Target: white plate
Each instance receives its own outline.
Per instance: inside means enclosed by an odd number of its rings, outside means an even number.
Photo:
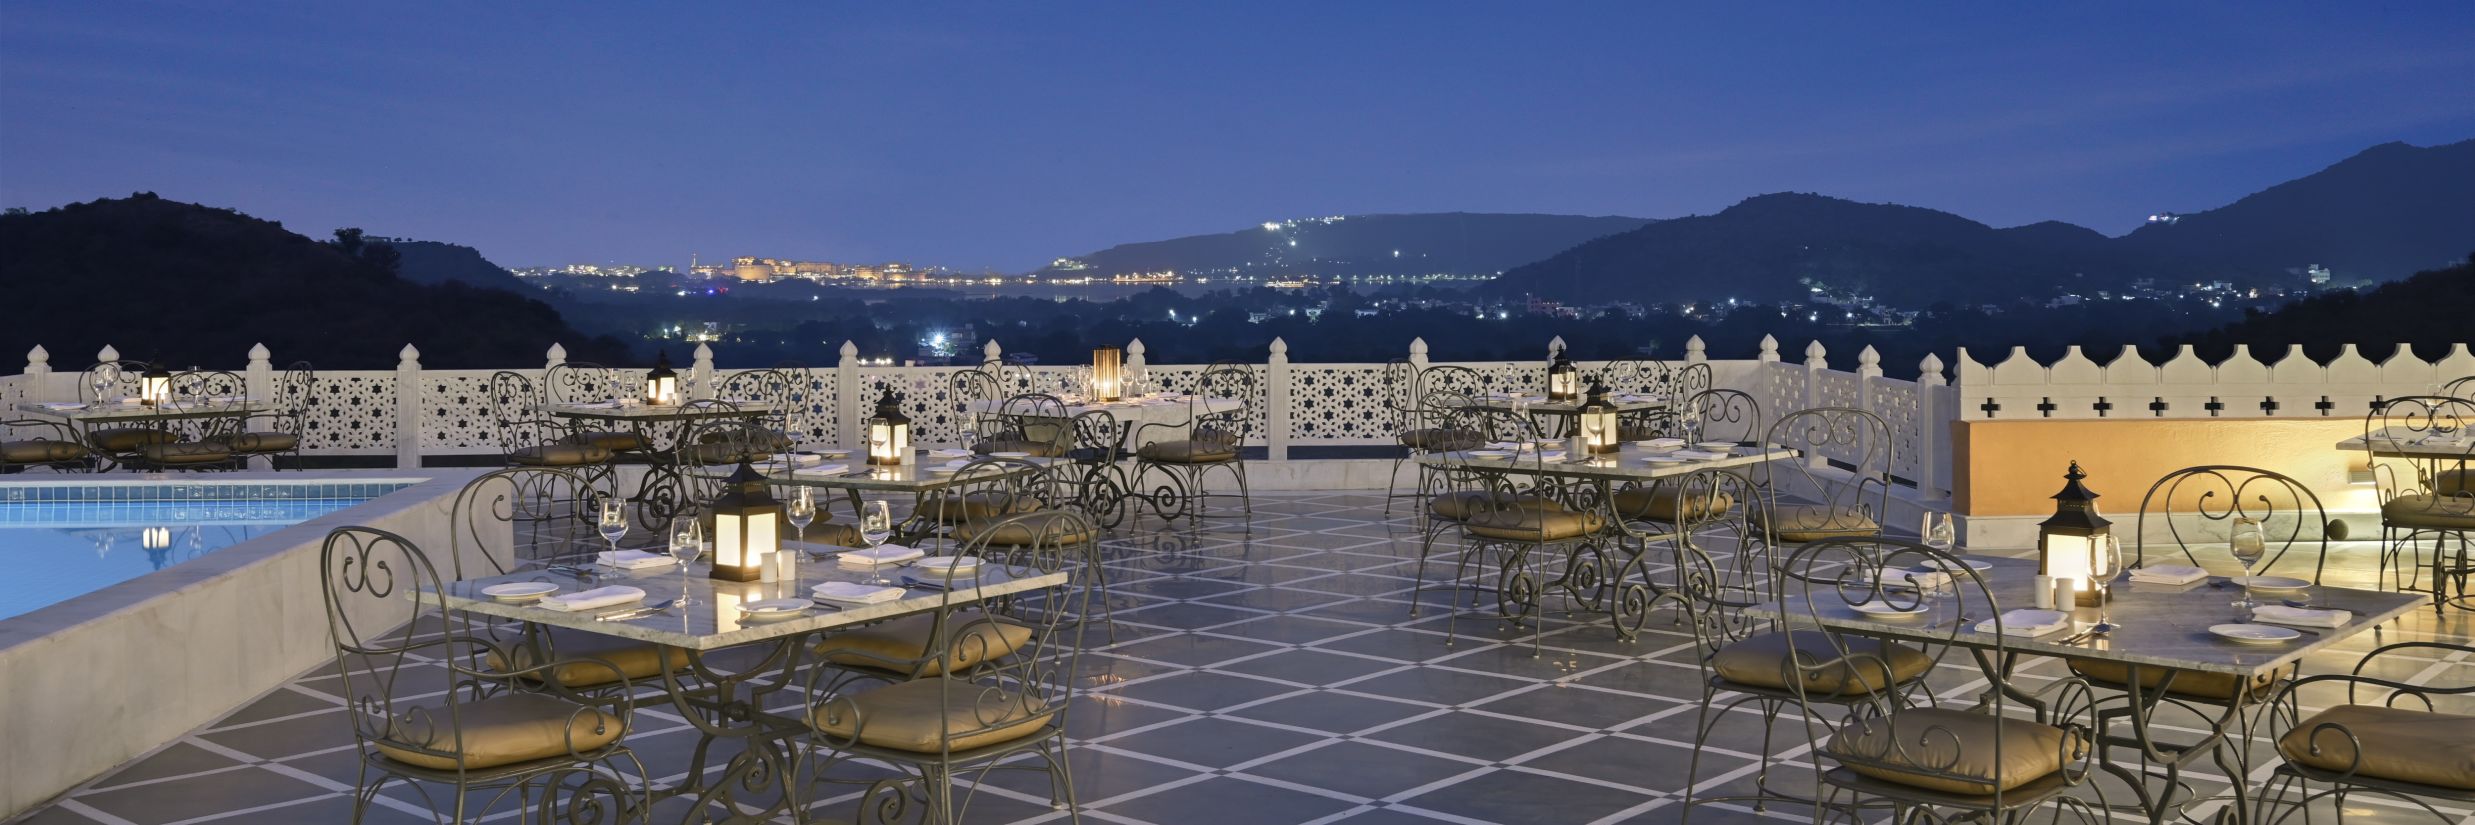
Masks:
[[[1668,455],[1652,455],[1644,458],[1644,463],[1667,465],[1685,463],[1685,459]]]
[[[1513,451],[1507,450],[1483,449],[1469,451],[1468,455],[1480,458],[1505,458],[1514,455]]]
[[[743,620],[768,621],[790,618],[801,615],[814,604],[810,600],[802,598],[781,598],[744,603],[738,606]]]
[[[559,585],[548,582],[514,582],[486,586],[481,591],[483,595],[500,601],[517,602],[537,600],[559,590]]]
[[[1723,441],[1708,441],[1696,443],[1694,446],[1707,449],[1722,450],[1732,450],[1740,446],[1737,442]]]
[[[953,458],[954,457],[965,457],[973,455],[972,451],[961,449],[936,449],[929,451],[929,455],[937,457]]]
[[[1664,437],[1638,441],[1636,445],[1647,447],[1670,447],[1683,446],[1686,442],[1681,438]]]
[[[1019,451],[1001,451],[989,453],[990,456],[1004,458],[1029,458],[1031,453]]]
[[[951,569],[958,572],[972,570],[981,564],[981,558],[970,556],[928,556],[909,562],[912,567],[926,571],[941,571]]]
[[[2295,578],[2271,576],[2237,576],[2228,578],[2229,583],[2238,586],[2247,586],[2251,589],[2261,591],[2286,591],[2303,589],[2310,586],[2310,582]]]
[[[1983,571],[1990,570],[1993,566],[1989,562],[1973,559],[1952,559],[1970,570]],[[1920,570],[1941,566],[1947,571],[1949,562],[1942,560],[1936,560],[1932,562],[1919,564],[1914,567]]]
[[[2300,638],[2302,633],[2294,629],[2264,624],[2235,623],[2214,625],[2208,628],[2209,633],[2225,639],[2246,644],[2279,644]]]
[[[845,458],[851,455],[851,451],[842,449],[821,449],[813,451],[813,454],[823,458]]]
[[[1868,601],[1863,603],[1853,604],[1851,608],[1861,613],[1888,618],[1903,618],[1922,615],[1927,611],[1927,606],[1921,603],[1907,607],[1901,607],[1897,603],[1884,601]]]

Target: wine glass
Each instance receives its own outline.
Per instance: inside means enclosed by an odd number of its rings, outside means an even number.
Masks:
[[[682,577],[682,588],[675,604],[682,606],[695,603],[689,594],[689,587],[692,583],[689,577],[690,563],[702,553],[700,525],[694,516],[683,516],[674,520],[669,531],[668,553],[677,561]]]
[[[813,522],[816,516],[816,506],[812,487],[800,486],[794,498],[785,506],[788,519],[795,529],[795,541],[805,547],[804,538],[804,528]]]
[[[614,497],[603,498],[599,505],[597,526],[600,534],[609,544],[611,552],[615,554],[618,550],[618,542],[629,530],[625,512],[624,504]]]
[[[1927,546],[1940,551],[1949,552],[1954,548],[1956,543],[1955,527],[1950,512],[1930,512],[1925,515],[1926,525],[1924,532],[1924,542]]]
[[[2238,517],[2230,530],[2229,539],[2229,550],[2244,569],[2243,599],[2235,605],[2241,613],[2240,620],[2248,622],[2257,603],[2252,590],[2252,568],[2265,554],[2265,540],[2259,523],[2252,519]]]
[[[104,363],[96,366],[92,371],[89,379],[93,394],[92,402],[99,404],[105,403],[107,395],[120,379],[121,371],[117,364]]]
[[[860,524],[861,536],[870,549],[882,546],[893,534],[893,525],[888,504],[883,501],[870,502]],[[870,566],[871,579],[866,583],[879,586],[892,584],[882,575],[882,564],[872,559]]]

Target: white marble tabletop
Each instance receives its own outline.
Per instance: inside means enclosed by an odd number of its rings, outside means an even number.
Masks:
[[[931,492],[995,474],[1029,472],[1017,466],[996,465],[977,471],[978,475],[964,476],[952,470],[985,457],[973,455],[951,456],[934,455],[923,451],[911,465],[869,466],[853,451],[828,449],[819,453],[840,452],[841,456],[824,458],[822,465],[844,465],[840,471],[822,472],[809,468],[783,473],[776,467],[760,468],[771,482],[780,484],[838,489],[920,492]],[[1035,457],[1016,457],[1009,460],[1045,467],[1062,459]]]
[[[578,419],[641,421],[666,421],[760,415],[773,412],[773,405],[761,401],[742,399],[714,399],[732,405],[728,407],[717,406],[653,405],[637,403],[623,405],[617,402],[560,403],[545,405],[544,411],[551,415]]]
[[[2209,626],[2234,622],[2241,590],[2215,576],[2183,587],[2121,581],[2109,606],[2072,608],[2073,627],[2038,637],[2009,636],[2002,641],[2006,651],[2256,677],[2279,669],[2307,655],[2429,603],[2428,596],[2327,586],[2313,588],[2312,608],[2344,608],[2354,614],[2347,624],[2334,628],[2296,628],[2303,636],[2282,644],[2244,644],[2220,639],[2207,632]],[[1969,629],[1953,635],[1951,609],[1945,606],[1919,618],[1881,618],[1856,611],[1817,584],[1812,595],[1821,604],[1809,610],[1805,593],[1793,593],[1785,599],[1792,624],[1815,622],[1867,635],[1991,648],[1994,635]],[[2032,593],[2037,567],[2035,560],[1967,556],[1993,565],[1980,573],[1998,610],[2034,608]],[[2118,627],[2107,635],[2067,645],[2060,643],[2104,618]],[[1960,606],[1970,626],[1995,615],[1981,603]],[[1778,603],[1747,608],[1749,615],[1780,616]],[[2272,601],[2276,594],[2262,593],[2261,600]]]
[[[2393,437],[2369,439],[2365,436],[2352,437],[2338,442],[2335,447],[2341,451],[2360,452],[2371,451],[2374,455],[2385,457],[2446,459],[2475,456],[2475,435],[2460,433],[2447,437],[2426,439],[2427,433],[2413,433],[2401,430]]]
[[[176,401],[158,405],[145,405],[128,401],[101,403],[55,402],[19,404],[18,410],[62,421],[77,423],[210,417],[251,414],[273,411],[272,405],[266,402],[241,399]]]
[[[1620,445],[1617,453],[1592,456],[1584,461],[1570,461],[1570,456],[1546,459],[1543,463],[1532,453],[1524,453],[1517,457],[1483,457],[1460,453],[1436,453],[1419,455],[1418,464],[1430,466],[1461,466],[1525,474],[1538,474],[1616,480],[1653,480],[1681,476],[1705,469],[1741,467],[1797,457],[1800,453],[1794,449],[1738,446],[1731,449],[1729,457],[1713,459],[1691,459],[1670,463],[1651,463],[1648,458],[1669,455],[1674,451],[1645,448],[1629,442]],[[1703,449],[1687,446],[1683,450]]]
[[[1520,394],[1516,396],[1500,395],[1479,396],[1471,400],[1473,408],[1503,412],[1515,412],[1515,397],[1526,402],[1526,411],[1533,414],[1568,415],[1578,412],[1582,401],[1547,401],[1544,394]],[[1668,401],[1664,397],[1639,394],[1611,393],[1608,397],[1609,403],[1620,413],[1631,413],[1645,410],[1666,409]]]
[[[773,598],[808,597],[810,586],[829,581],[865,582],[869,573],[846,569],[832,560],[801,559],[798,582],[728,582],[708,578],[709,564],[695,564],[685,576],[673,565],[626,571],[601,572],[588,584],[567,573],[533,571],[448,583],[442,599],[447,608],[697,650],[713,650],[817,631],[830,630],[936,609],[950,594],[926,587],[909,588],[900,600],[864,605],[819,602],[799,618],[765,621],[742,620],[738,605]],[[644,601],[586,611],[552,611],[533,602],[510,603],[479,595],[481,587],[520,580],[550,582],[568,593],[619,584],[642,588],[647,594]],[[1008,571],[1002,564],[984,563],[974,578],[957,575],[951,600],[961,602],[1066,585],[1068,572]],[[601,622],[595,616],[624,612],[678,597],[684,589],[693,601],[688,606],[634,619]],[[899,583],[910,567],[887,567],[885,577]],[[963,587],[967,581],[978,581],[979,587]]]

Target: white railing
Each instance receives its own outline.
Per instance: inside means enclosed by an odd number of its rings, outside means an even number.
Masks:
[[[2378,398],[2427,393],[2444,381],[2475,373],[2475,356],[2461,343],[2438,361],[2421,361],[2408,348],[2377,364],[2348,347],[2329,364],[2313,363],[2296,348],[2266,364],[2241,347],[2224,363],[2207,364],[2186,348],[2164,364],[2150,364],[2129,348],[2114,362],[2100,367],[2075,348],[2053,364],[2039,364],[2017,349],[1997,365],[1982,365],[1961,349],[1950,381],[1938,356],[1923,358],[1915,381],[1886,377],[1872,347],[1857,354],[1854,371],[1833,370],[1821,343],[1808,344],[1801,362],[1782,361],[1776,340],[1766,337],[1752,360],[1710,361],[1699,338],[1690,340],[1680,364],[1708,363],[1716,385],[1754,395],[1768,423],[1798,409],[1831,406],[1863,408],[1883,417],[1893,435],[1893,475],[1928,501],[1949,496],[1952,422],[2039,418],[2361,417]],[[425,456],[490,454],[498,448],[487,391],[491,370],[433,370],[422,367],[417,349],[404,346],[396,369],[319,371],[316,403],[305,421],[305,454],[335,456],[395,456],[398,466],[418,466]],[[1274,339],[1258,365],[1254,428],[1272,460],[1289,460],[1294,447],[1393,444],[1380,363],[1291,363],[1285,342]],[[847,342],[836,366],[805,369],[790,427],[806,445],[844,444],[853,440],[885,386],[897,392],[922,444],[954,443],[960,434],[950,380],[954,367],[867,366]],[[13,413],[20,403],[76,399],[79,372],[52,368],[48,351],[36,346],[19,376],[0,376],[0,401]],[[1540,389],[1545,360],[1459,363],[1476,371],[1488,389]],[[1192,392],[1205,365],[1147,365],[1140,340],[1126,346],[1127,364],[1170,391]],[[254,394],[269,395],[277,372],[270,353],[261,345],[248,352],[245,374]],[[712,350],[700,344],[689,372],[697,394],[710,396],[718,381],[734,372],[714,368]],[[1032,367],[1037,385],[1058,386],[1073,366]],[[542,367],[513,370],[535,379],[566,360],[563,347],[552,346]],[[1403,361],[1429,366],[1424,340],[1411,341]],[[1001,345],[991,340],[983,349],[983,361],[1003,359]],[[119,353],[106,346],[96,360],[117,360]]]

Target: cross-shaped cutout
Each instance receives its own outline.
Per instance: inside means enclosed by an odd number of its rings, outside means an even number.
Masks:
[[[2265,415],[2274,416],[2280,405],[2274,397],[2267,397],[2258,405],[2263,411]]]
[[[2104,397],[2099,397],[2092,407],[2100,417],[2104,417],[2115,407]]]
[[[2170,406],[2160,397],[2156,397],[2148,407],[2156,417],[2162,417]]]
[[[2203,406],[2213,418],[2217,416],[2226,406],[2216,397],[2212,396]]]
[[[2057,406],[2051,402],[2050,397],[2044,397],[2036,407],[2041,413],[2043,417],[2050,417]]]
[[[1980,408],[1988,418],[1993,418],[2002,406],[1989,396]]]
[[[2317,410],[2325,417],[2337,406],[2328,397],[2324,395],[2312,406]]]

